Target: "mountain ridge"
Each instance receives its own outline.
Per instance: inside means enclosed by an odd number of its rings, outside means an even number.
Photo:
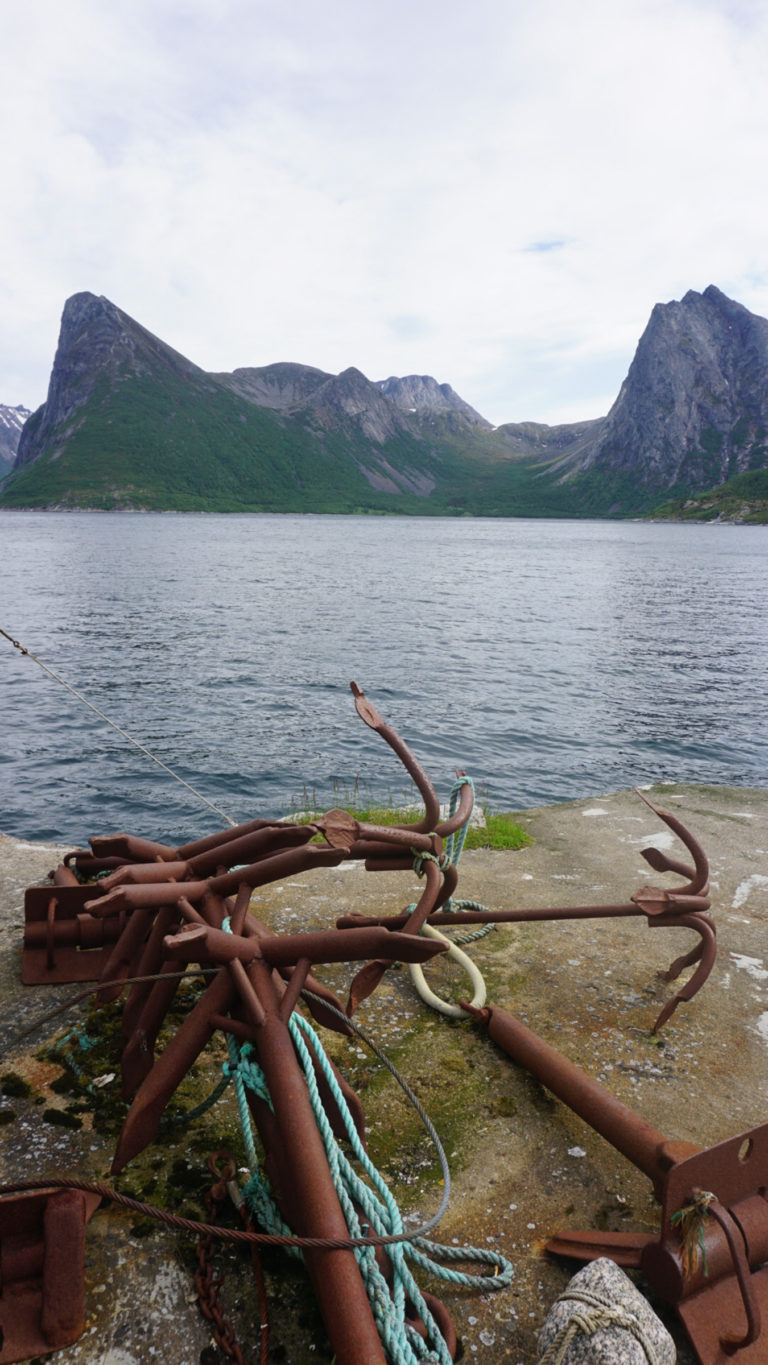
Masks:
[[[606,416],[570,424],[508,423],[495,427],[450,388],[426,374],[370,380],[353,365],[337,375],[291,361],[210,374],[170,347],[107,299],[83,292],[66,301],[46,403],[27,419],[21,431],[13,470],[0,487],[0,505],[188,507],[192,510],[324,510],[489,515],[643,515],[668,499],[693,497],[729,479],[768,466],[768,323],[710,285],[701,295],[690,289],[682,300],[654,306],[617,399]]]

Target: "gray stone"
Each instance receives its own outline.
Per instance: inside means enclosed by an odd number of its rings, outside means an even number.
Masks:
[[[550,1312],[539,1338],[537,1358],[538,1365],[675,1365],[676,1351],[673,1340],[648,1303],[625,1273],[611,1260],[603,1258],[588,1264],[575,1275]]]

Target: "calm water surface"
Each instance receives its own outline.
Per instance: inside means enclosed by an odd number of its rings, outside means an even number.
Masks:
[[[407,787],[395,756],[357,719],[347,685],[354,678],[414,749],[445,799],[457,765],[471,773],[492,806],[512,810],[662,779],[765,786],[768,780],[765,702],[768,667],[768,528],[501,520],[0,512],[0,625],[235,820],[284,812],[308,790],[324,805],[340,804],[358,779],[374,794],[401,797]],[[223,822],[0,637],[0,830],[18,837],[83,841],[89,834],[124,828],[173,841],[218,828]]]

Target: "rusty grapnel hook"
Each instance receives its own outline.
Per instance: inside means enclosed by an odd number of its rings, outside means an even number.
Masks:
[[[411,777],[424,800],[425,814],[421,821],[404,827],[416,831],[428,832],[435,830],[440,818],[440,807],[438,798],[431,782],[422,766],[405,743],[393,728],[386,724],[360,687],[353,680],[350,684],[357,713],[365,723],[385,740],[397,755]]]
[[[671,889],[645,885],[632,895],[627,902],[611,904],[503,910],[462,910],[449,913],[441,912],[442,897],[428,914],[429,925],[457,927],[461,924],[547,922],[644,916],[649,928],[686,928],[698,935],[699,941],[691,951],[677,958],[665,972],[658,974],[665,980],[673,982],[687,966],[696,966],[696,970],[685,984],[661,1009],[652,1027],[653,1034],[660,1030],[681,1002],[692,1000],[709,976],[716,958],[716,928],[708,912],[708,860],[699,842],[678,817],[655,806],[642,791],[635,792],[681,841],[693,860],[692,864],[675,859],[653,846],[642,850],[642,856],[654,870],[688,878],[684,887]],[[408,922],[407,914],[388,916],[369,916],[350,914],[337,918],[337,927],[346,929],[364,924],[380,924],[392,930],[405,929]],[[440,834],[448,832],[447,825],[437,827]]]
[[[663,851],[653,848],[643,850],[642,855],[649,864],[657,871],[671,871],[690,878],[689,886],[678,889],[678,896],[689,895],[706,897],[708,892],[709,863],[703,849],[691,831],[673,814],[656,806],[642,790],[637,787],[633,789],[640,798],[679,838],[692,855],[694,860],[694,868],[669,858]]]

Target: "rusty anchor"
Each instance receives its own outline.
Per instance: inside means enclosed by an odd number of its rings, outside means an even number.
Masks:
[[[545,1245],[551,1253],[588,1261],[605,1255],[625,1267],[639,1269],[655,1294],[676,1307],[701,1365],[765,1365],[768,1354],[762,1320],[768,1313],[768,1148],[768,1123],[703,1150],[689,1142],[671,1141],[511,1014],[493,1007],[477,1009],[463,1001],[464,1008],[513,1059],[532,1074],[649,1178],[662,1208],[661,1233],[561,1232]],[[701,1256],[691,1255],[678,1225],[688,1216],[697,1220],[701,1241]]]
[[[509,924],[515,923],[637,917],[644,916],[649,928],[686,928],[697,934],[700,940],[691,951],[677,958],[661,976],[666,981],[675,981],[687,967],[695,967],[693,974],[662,1008],[653,1026],[654,1034],[661,1029],[681,1002],[692,1000],[709,977],[716,958],[716,927],[708,912],[710,905],[708,897],[708,860],[698,840],[676,816],[654,805],[643,792],[638,795],[680,839],[692,857],[692,864],[674,859],[654,847],[642,850],[642,856],[655,871],[672,873],[689,879],[683,887],[672,889],[644,886],[634,893],[627,902],[615,904],[504,910],[461,910],[441,913],[438,906],[429,913],[428,924],[438,927],[488,923]],[[337,928],[347,929],[365,924],[377,924],[396,930],[404,929],[409,919],[405,915],[381,917],[352,914],[339,917],[336,922]]]
[[[267,1154],[267,1166],[278,1205],[297,1236],[347,1243],[349,1234],[287,1023],[313,961],[354,960],[389,950],[407,960],[428,958],[434,945],[412,936],[398,935],[396,944],[386,930],[358,930],[353,941],[333,931],[277,937],[255,923],[256,934],[226,933],[207,924],[196,924],[166,937],[164,948],[175,960],[217,965],[220,969],[138,1088],[118,1141],[112,1170],[117,1172],[152,1140],[168,1099],[217,1028],[253,1043],[270,1092],[270,1105],[248,1093],[248,1102]],[[339,1365],[384,1365],[386,1358],[354,1252],[347,1246],[306,1246],[304,1257]],[[283,970],[292,972],[286,984],[278,974]],[[244,896],[237,917],[244,923]]]

